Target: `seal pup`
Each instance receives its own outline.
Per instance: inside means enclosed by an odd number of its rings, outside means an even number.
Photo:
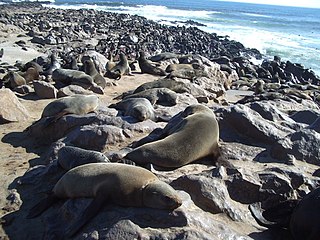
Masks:
[[[158,67],[154,66],[146,59],[145,54],[146,53],[142,52],[143,51],[139,52],[139,56],[138,60],[139,66],[141,70],[141,73],[147,73],[153,75],[166,76],[166,72],[162,69]]]
[[[138,120],[139,121],[144,121],[148,119],[150,119],[154,121],[156,121],[155,112],[154,114],[154,109],[150,101],[145,98],[129,98],[121,101],[115,104],[111,104],[110,107],[123,111],[124,116],[131,116]]]
[[[101,76],[99,72],[97,70],[92,60],[91,59],[89,60],[85,60],[84,63],[84,70],[86,74],[90,75],[93,79],[93,80],[96,84],[100,86],[104,89],[105,88],[107,84],[106,81],[103,76]]]
[[[309,193],[304,197],[300,200],[288,200],[281,203],[275,206],[264,211],[262,211],[259,203],[249,205],[249,209],[252,215],[258,224],[265,227],[270,228],[280,228],[289,229],[293,239],[298,240],[302,239],[311,240],[318,240],[320,235],[320,224],[319,220],[320,212],[320,189],[319,187]]]
[[[118,80],[121,79],[122,75],[132,75],[131,70],[129,65],[128,60],[126,56],[123,52],[120,52],[120,61],[110,70],[106,72],[105,76],[109,78]]]
[[[160,180],[151,172],[143,168],[135,166],[118,163],[91,163],[74,168],[69,171],[57,182],[49,196],[41,201],[30,210],[27,218],[33,218],[38,216],[53,204],[60,199],[75,198],[83,198],[81,197],[93,198],[93,200],[78,219],[67,229],[66,233],[70,237],[77,233],[81,228],[97,214],[104,204],[110,202],[121,206],[134,207],[145,207],[168,210],[171,211],[181,206],[182,202],[174,189],[168,184]]]
[[[41,118],[49,117],[53,117],[54,118],[50,120],[54,122],[56,121],[63,116],[67,114],[71,114],[84,115],[95,110],[98,106],[98,96],[96,95],[81,95],[76,94],[71,96],[61,98],[53,101],[46,106],[43,111],[42,114]]]
[[[212,110],[202,104],[189,105],[181,114],[182,119],[173,123],[169,122],[164,129],[162,135],[159,140],[145,144],[134,149],[123,158],[131,160],[138,164],[143,165],[150,163],[163,168],[177,168],[195,161],[208,156],[211,156],[217,159],[220,155],[220,152],[218,144],[219,138],[219,128],[218,123]]]
[[[90,163],[106,162],[110,162],[108,158],[103,154],[99,152],[91,150],[88,150],[72,146],[65,146],[60,149],[58,153],[58,157],[57,161],[60,166],[65,170],[69,170],[78,166]]]

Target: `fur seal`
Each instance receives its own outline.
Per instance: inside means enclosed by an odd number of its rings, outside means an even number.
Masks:
[[[98,96],[94,95],[76,95],[78,94],[70,96],[61,98],[53,101],[46,106],[43,111],[42,114],[41,118],[48,117],[54,117],[53,121],[55,121],[64,115],[68,114],[72,114],[83,115],[93,111],[98,107]]]
[[[113,55],[113,53],[111,52],[109,52],[109,56],[108,61],[106,65],[106,71],[109,71],[116,66],[116,62],[114,62]]]
[[[118,80],[122,77],[121,76],[126,74],[128,75],[132,75],[131,72],[130,66],[129,65],[128,60],[126,56],[123,52],[120,52],[120,61],[110,70],[106,72],[105,76],[109,78]]]
[[[311,240],[318,240],[320,235],[320,224],[318,220],[320,213],[320,188],[316,188],[316,189],[307,194],[305,197],[300,200],[288,200],[262,212],[260,205],[256,203],[249,205],[249,209],[252,215],[259,225],[269,228],[282,228],[289,229],[293,239],[298,240],[302,239]]]
[[[166,168],[177,168],[205,157],[210,156],[217,158],[220,154],[218,143],[219,139],[219,128],[218,123],[212,110],[205,106],[200,104],[195,104],[187,107],[181,114],[182,119],[176,123],[172,124],[169,122],[165,128],[160,140],[148,143],[141,146],[128,153],[124,158],[131,160],[138,164],[144,165],[149,163]]]
[[[174,58],[178,58],[182,55],[180,55],[173,53],[167,52],[163,52],[165,53],[161,53],[150,57],[149,60],[153,61],[154,62],[158,62]]]
[[[129,95],[124,97],[123,99],[134,98],[144,98],[148,99],[151,103],[153,105],[157,103],[158,104],[166,106],[172,106],[176,105],[177,101],[177,93],[167,88],[151,88],[153,89],[148,89],[144,91]]]
[[[91,163],[74,168],[69,171],[57,182],[49,196],[41,201],[31,209],[27,217],[33,218],[39,215],[53,204],[60,199],[73,198],[79,198],[84,197],[93,198],[93,200],[78,219],[67,229],[66,233],[70,237],[77,233],[83,226],[97,214],[104,204],[110,202],[121,206],[136,207],[145,207],[168,210],[172,211],[182,205],[182,201],[171,186],[164,182],[159,180],[153,173],[140,167],[118,163]]]
[[[94,82],[92,77],[89,75],[81,71],[68,69],[56,69],[52,74],[52,79],[56,82],[60,82],[64,84],[65,85],[71,85],[71,84],[80,86],[85,89],[90,90],[94,92],[99,94],[103,94],[103,89]]]
[[[178,93],[189,92],[189,90],[187,84],[173,80],[174,79],[162,78],[164,79],[159,79],[151,82],[147,82],[141,85],[135,89],[133,93],[136,93],[147,90],[147,89],[158,88],[167,88],[173,91]]]
[[[26,83],[29,83],[35,80],[39,80],[40,78],[39,72],[38,69],[34,68],[35,67],[30,67],[24,72],[18,72],[26,81]]]
[[[99,72],[97,70],[92,60],[88,60],[84,61],[84,70],[86,74],[90,75],[93,79],[93,80],[96,84],[100,86],[104,89],[105,88],[107,84],[106,81],[103,76],[101,76]]]
[[[192,63],[194,64],[169,64],[166,69],[165,71],[169,73],[174,71],[183,70],[190,70],[190,71],[195,69],[199,69],[200,67],[200,65],[196,63]]]
[[[108,158],[103,154],[99,152],[90,150],[86,150],[81,148],[70,146],[64,146],[59,150],[58,155],[58,164],[65,170],[69,170],[78,166],[90,163],[106,162],[110,162]]]
[[[121,110],[125,116],[131,116],[140,121],[144,121],[148,119],[155,121],[156,119],[153,106],[151,105],[150,101],[145,98],[127,98],[129,99],[122,100],[122,101],[115,104],[111,104],[110,107],[116,108],[117,110]]]
[[[264,92],[264,88],[265,82],[262,80],[258,80],[254,85],[254,93],[257,94],[262,94]]]
[[[19,86],[24,85],[26,84],[26,80],[19,74],[13,71],[10,71],[4,76],[2,80],[5,86],[5,87],[13,89]]]
[[[46,71],[43,72],[43,74],[47,77],[48,75],[52,75],[53,71],[57,69],[61,68],[61,66],[58,60],[57,61],[57,57],[55,53],[54,53],[50,55],[50,61],[51,59],[50,64]]]
[[[139,52],[139,56],[138,60],[139,66],[141,70],[141,73],[147,73],[153,75],[166,76],[166,72],[162,69],[153,65],[146,59],[145,54],[146,53],[142,52],[143,51]]]

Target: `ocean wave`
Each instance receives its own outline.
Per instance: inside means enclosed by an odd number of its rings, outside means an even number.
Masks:
[[[243,15],[254,17],[268,18],[272,18],[272,16],[260,14],[248,13],[240,13]]]
[[[25,2],[40,2],[38,3],[46,2],[55,3],[55,0],[12,0],[10,1],[14,3]]]

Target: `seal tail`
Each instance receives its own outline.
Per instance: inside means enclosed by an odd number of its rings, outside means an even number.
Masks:
[[[54,193],[51,193],[47,198],[43,199],[38,203],[30,209],[29,213],[26,218],[29,219],[34,218],[40,215],[47,209],[52,205],[59,199],[52,194]]]
[[[90,220],[96,215],[97,215],[99,211],[102,207],[103,205],[106,201],[106,197],[103,194],[99,193],[97,195],[92,201],[89,205],[77,220],[66,230],[66,234],[69,238],[73,236]]]

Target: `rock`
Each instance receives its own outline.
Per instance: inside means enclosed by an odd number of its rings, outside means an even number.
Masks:
[[[74,85],[69,85],[65,87],[59,89],[57,95],[58,98],[62,97],[69,96],[77,94],[89,95],[93,93],[92,92],[81,87],[82,86]]]
[[[320,134],[314,130],[310,129],[303,129],[293,133],[284,138],[279,140],[273,144],[271,152],[272,156],[278,159],[287,159],[289,155],[293,155],[297,160],[304,161],[308,163],[320,166],[320,152],[318,147],[320,143]]]
[[[221,108],[216,111],[217,119],[219,123],[221,135],[221,139],[228,139],[231,141],[238,141],[241,139],[245,142],[251,142],[251,144],[264,143],[271,144],[291,133],[293,133],[293,130],[268,120],[264,118],[259,114],[245,105],[238,104],[233,106],[225,108]],[[251,141],[247,138],[249,137]]]
[[[307,124],[309,125],[316,121],[319,116],[320,118],[320,111],[310,110],[301,110],[303,111],[299,111],[291,115],[290,118],[291,118],[295,121],[301,123]]]
[[[79,238],[84,239],[115,239],[120,237],[125,240],[143,238],[158,239],[179,239],[183,238],[187,239],[204,240],[237,239],[241,240],[252,239],[239,233],[215,219],[213,215],[203,211],[195,205],[188,194],[182,191],[178,191],[179,195],[183,200],[183,205],[178,209],[172,212],[157,209],[128,207],[124,208],[113,205],[107,206],[105,210],[100,211],[78,234]],[[64,235],[66,229],[75,219],[79,218],[81,214],[90,202],[90,199],[80,199],[72,200],[67,200],[63,205],[53,207],[47,211],[46,217],[42,217],[46,230],[45,234],[49,238],[56,238]]]
[[[210,173],[203,172],[199,174],[190,174],[180,177],[176,180],[171,183],[177,189],[188,191],[195,204],[205,211],[211,212],[212,214],[224,213],[234,221],[244,221],[246,217],[245,216],[246,213],[240,207],[237,203],[230,198],[227,188],[223,180],[212,177]]]
[[[258,102],[254,102],[250,104],[249,103],[250,108],[254,110],[260,114],[263,118],[269,120],[273,122],[278,123],[285,127],[288,127],[294,130],[299,130],[304,126],[299,124],[298,124],[291,118],[286,114],[278,109],[278,108],[274,106],[272,101],[262,101]]]
[[[126,131],[116,126],[106,125],[94,125],[88,126],[90,125],[85,125],[70,132],[66,137],[64,141],[65,143],[69,143],[75,146],[82,148],[101,152],[106,150],[109,146],[117,144],[123,142],[128,138],[132,137],[130,131]]]
[[[0,103],[1,101],[0,108],[0,124],[11,122],[24,121],[30,118],[29,114],[25,107],[20,103],[18,99],[13,92],[9,89],[0,89]]]
[[[57,98],[57,94],[58,90],[51,84],[44,81],[34,81],[33,84],[35,92],[40,98],[50,99],[51,98]]]

